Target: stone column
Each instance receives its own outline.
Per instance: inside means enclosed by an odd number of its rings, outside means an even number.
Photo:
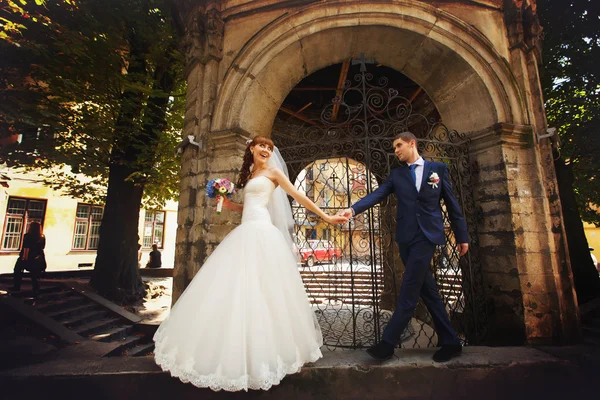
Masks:
[[[543,94],[539,74],[539,65],[542,59],[542,30],[537,12],[535,1],[524,2],[520,1],[508,2],[504,10],[508,37],[510,45],[510,62],[513,73],[521,89],[531,125],[533,147],[532,158],[538,167],[537,174],[542,185],[543,205],[548,235],[547,240],[552,243],[551,263],[547,265],[545,272],[553,274],[557,297],[555,308],[557,322],[553,328],[551,341],[555,343],[570,343],[580,339],[578,306],[574,286],[568,251],[556,176],[553,163],[551,141],[556,142],[555,138],[538,140],[538,135],[546,134],[547,120],[543,103]],[[542,333],[532,327],[527,333],[528,341],[532,343],[548,341],[548,333]],[[533,307],[538,303],[526,303],[524,308]],[[532,315],[539,315],[537,311]]]
[[[539,152],[531,127],[504,124],[499,124],[472,135],[471,155],[474,166],[474,195],[479,215],[478,228],[483,280],[486,290],[489,330],[488,342],[492,344],[540,344],[563,343],[569,339],[564,336],[564,327],[572,325],[572,316],[565,314],[563,304],[566,299],[572,299],[572,293],[564,286],[565,272],[562,268],[561,251],[556,244],[550,204],[545,188],[544,173],[545,163],[540,162]]]
[[[223,134],[212,137],[210,130],[213,110],[217,94],[219,65],[222,59],[222,50],[224,26],[219,9],[219,3],[210,2],[204,7],[190,12],[186,28],[186,34],[182,44],[183,51],[186,56],[187,87],[186,110],[184,124],[184,137],[192,134],[202,147],[187,146],[184,150],[182,161],[180,191],[173,286],[173,304],[193,278],[214,247],[216,234],[222,233],[221,229],[215,228],[209,233],[215,214],[212,210],[212,203],[206,199],[205,191],[208,180],[217,176],[226,176],[233,180],[236,176],[222,169],[216,157],[215,149],[220,149],[219,141]],[[229,164],[236,165],[241,162]]]

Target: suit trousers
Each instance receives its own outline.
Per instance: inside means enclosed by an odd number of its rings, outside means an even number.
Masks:
[[[442,300],[430,267],[431,261],[435,251],[436,245],[428,240],[420,228],[418,228],[415,237],[408,243],[399,245],[401,258],[405,266],[405,270],[395,310],[383,333],[383,340],[396,347],[402,334],[413,316],[420,296],[433,319],[438,337],[438,345],[455,345],[461,343],[450,321],[445,305]]]

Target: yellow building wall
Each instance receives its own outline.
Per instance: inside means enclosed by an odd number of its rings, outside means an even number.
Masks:
[[[588,245],[595,250],[591,252],[596,256],[596,259],[600,261],[600,228],[595,227],[593,224],[589,224],[584,222],[584,227],[585,233],[588,243]]]
[[[10,175],[9,188],[0,187],[0,228],[4,234],[6,214],[9,197],[21,197],[31,199],[47,200],[44,222],[44,233],[46,237],[46,246],[45,253],[48,266],[48,271],[73,270],[79,269],[79,264],[93,264],[97,255],[95,250],[72,250],[77,205],[80,201],[44,185],[40,178],[35,174],[3,170],[3,174]],[[175,237],[177,226],[177,202],[169,202],[164,208],[165,214],[164,237],[164,249],[161,250],[163,267],[173,267],[175,248]],[[18,252],[0,251],[0,273],[11,273],[18,256]],[[139,230],[140,238],[143,238],[143,232],[145,211],[141,209],[140,214]],[[145,266],[151,249],[142,249],[141,267]]]

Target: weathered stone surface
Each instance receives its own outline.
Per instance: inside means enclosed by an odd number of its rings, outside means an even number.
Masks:
[[[203,149],[187,148],[182,157],[182,179],[174,289],[174,301],[218,243],[239,221],[239,216],[227,212],[216,217],[204,192],[207,180],[220,176],[236,179],[247,138],[259,134],[270,136],[276,113],[290,90],[303,78],[324,67],[364,54],[381,64],[396,69],[422,86],[434,103],[445,124],[468,135],[474,174],[472,179],[478,237],[474,241],[478,247],[489,315],[490,342],[499,343],[534,343],[568,342],[578,336],[578,316],[563,227],[549,145],[537,142],[536,134],[546,128],[537,65],[539,61],[539,30],[535,1],[467,0],[406,2],[354,1],[305,2],[299,1],[237,1],[179,2],[179,12],[188,25],[185,43],[188,62],[188,89],[184,131],[203,143]]]

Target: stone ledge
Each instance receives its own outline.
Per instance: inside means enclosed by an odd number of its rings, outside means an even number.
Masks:
[[[382,364],[373,361],[362,351],[345,351],[325,352],[323,359],[284,379],[281,384],[266,392],[235,393],[215,392],[185,384],[161,371],[151,357],[88,359],[75,360],[61,359],[17,369],[0,371],[0,383],[4,393],[16,393],[20,399],[39,398],[45,393],[75,393],[88,399],[161,399],[168,398],[187,399],[233,399],[242,398],[293,399],[482,399],[537,399],[592,398],[584,395],[596,393],[594,370],[589,365],[584,369],[567,359],[574,352],[581,352],[583,348],[564,349],[557,357],[529,347],[467,347],[463,356],[446,364],[437,364],[430,359],[434,349],[405,349],[396,351],[397,358]]]

